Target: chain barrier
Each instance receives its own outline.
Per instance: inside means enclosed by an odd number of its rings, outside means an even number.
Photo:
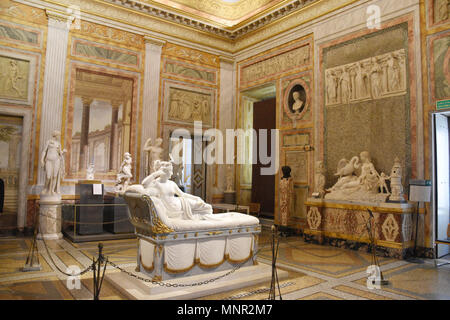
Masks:
[[[56,263],[55,262],[50,252],[44,237],[43,236],[41,240],[43,241],[46,252],[49,257],[50,260],[58,271],[63,274],[67,276],[74,277],[80,276],[93,269],[95,265],[98,261],[98,259],[94,261],[94,259],[93,258],[93,263],[85,269],[77,274],[71,274],[67,273],[60,269]],[[43,234],[42,233],[39,224],[39,233]]]
[[[193,283],[188,284],[170,283],[156,280],[142,277],[132,272],[128,271],[112,262],[113,261],[107,261],[111,266],[130,276],[142,281],[149,283],[156,284],[163,287],[191,287],[203,285],[217,281],[230,275],[241,268],[248,260],[235,266],[228,272],[219,276],[204,281]],[[254,260],[257,255],[264,249],[268,246],[265,246],[258,249],[257,252],[252,255],[252,260]]]

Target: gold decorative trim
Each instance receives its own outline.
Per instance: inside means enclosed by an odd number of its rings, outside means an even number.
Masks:
[[[145,195],[142,195],[142,197],[147,203],[151,213],[151,228],[153,233],[156,234],[165,234],[169,233],[174,232],[174,230],[165,225],[159,218],[156,212],[156,209],[153,204],[149,196]]]
[[[246,258],[238,260],[234,260],[229,257],[229,254],[226,254],[226,260],[231,263],[238,264],[243,263],[249,260],[253,255],[253,250],[251,250],[249,256]]]
[[[361,210],[365,210],[369,209],[375,212],[382,213],[404,214],[408,214],[415,213],[415,208],[411,206],[408,208],[391,208],[372,206],[366,206],[353,204],[349,204],[331,203],[325,201],[315,202],[309,201],[305,201],[305,206],[315,207],[334,208],[338,209]]]
[[[224,263],[226,259],[226,255],[224,255],[223,259],[219,262],[215,264],[209,264],[211,265],[201,263],[199,258],[198,257],[195,261],[196,264],[202,268],[210,269],[215,268],[219,266]]]
[[[153,261],[151,266],[149,266],[145,265],[143,261],[142,260],[142,255],[140,255],[140,259],[141,265],[145,271],[150,272],[152,272],[154,269],[154,261]],[[137,268],[139,267],[138,265]]]
[[[167,267],[167,263],[165,262],[163,266],[164,270],[165,271],[169,273],[179,274],[180,273],[184,273],[190,270],[196,265],[196,261],[194,260],[193,264],[190,266],[186,268],[182,269],[172,269]]]

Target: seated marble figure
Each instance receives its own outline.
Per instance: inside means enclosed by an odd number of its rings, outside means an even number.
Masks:
[[[171,162],[158,160],[154,162],[155,171],[144,179],[141,185],[133,185],[127,188],[127,193],[131,192],[144,194],[150,197],[157,211],[159,216],[168,227],[178,231],[184,230],[203,229],[227,227],[236,227],[254,225],[259,224],[259,220],[251,216],[235,212],[231,212],[219,214],[213,214],[212,206],[206,203],[199,197],[183,192],[174,181],[169,180],[173,173],[173,166]]]

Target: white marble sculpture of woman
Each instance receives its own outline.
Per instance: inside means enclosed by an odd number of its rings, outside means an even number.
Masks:
[[[294,100],[294,102],[292,106],[292,109],[294,113],[299,113],[304,109],[302,108],[304,103],[301,99],[300,101],[300,92],[296,91],[294,91],[292,95]]]
[[[45,171],[45,179],[44,188],[42,193],[50,195],[60,194],[60,181],[64,176],[64,154],[67,150],[61,150],[60,137],[61,136],[59,131],[54,131],[50,140],[48,140],[42,153],[41,158],[41,164]]]
[[[125,191],[129,184],[132,177],[131,168],[132,161],[131,154],[127,152],[124,155],[124,159],[120,167],[119,172],[117,175],[116,186],[116,191],[119,192]]]
[[[155,167],[156,171],[142,181],[142,184],[146,193],[151,196],[160,199],[164,207],[166,213],[169,218],[189,220],[218,220],[219,218],[214,217],[211,205],[206,203],[200,197],[185,193],[177,186],[175,182],[169,180],[173,173],[172,163],[168,161],[158,161],[155,162]]]
[[[157,138],[154,145],[151,144],[152,142],[151,138],[148,138],[143,148],[146,153],[146,162],[147,160],[146,169],[146,175],[150,175],[154,170],[153,165],[156,160],[161,160],[161,155],[163,151],[163,148],[161,147],[162,143],[162,138]]]

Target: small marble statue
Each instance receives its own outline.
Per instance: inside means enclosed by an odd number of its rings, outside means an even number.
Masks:
[[[183,138],[180,138],[179,140],[174,143],[171,153],[169,155],[170,161],[172,162],[173,170],[173,175],[171,179],[180,187],[184,186],[183,185],[183,169],[184,169],[182,160],[183,158],[183,150],[182,146]],[[177,150],[179,154],[174,154]]]
[[[117,175],[116,184],[115,188],[116,192],[125,192],[129,184],[132,177],[131,168],[132,161],[131,154],[127,152],[124,155],[124,159],[120,167],[119,171]]]
[[[153,167],[154,164],[156,160],[161,160],[161,155],[163,151],[163,149],[161,146],[163,141],[162,138],[157,138],[154,145],[151,145],[152,141],[150,137],[146,142],[144,146],[144,150],[146,153],[146,175],[150,175],[151,173],[155,171]]]
[[[402,174],[402,170],[403,172],[402,166],[398,157],[396,157],[394,161],[394,164],[391,170],[390,180],[391,182],[390,187],[391,185],[391,194],[389,198],[389,201],[398,201],[402,202],[405,201],[403,195]]]
[[[93,163],[89,165],[86,171],[86,180],[94,180],[94,169],[95,167]]]
[[[232,192],[234,191],[233,178],[233,165],[229,164],[227,164],[226,167],[226,192]]]
[[[53,195],[60,194],[60,182],[64,175],[64,155],[67,150],[61,150],[60,137],[61,136],[59,131],[54,131],[50,140],[48,140],[42,153],[41,158],[41,164],[45,171],[45,179],[44,188],[41,194]]]
[[[380,189],[381,193],[385,193],[390,194],[389,190],[386,183],[386,180],[389,180],[390,178],[391,177],[387,176],[386,175],[383,171],[380,175]]]
[[[286,227],[288,226],[289,217],[291,213],[291,207],[293,195],[293,180],[291,176],[291,168],[288,166],[283,166],[282,169],[283,175],[280,182],[280,208],[279,225]]]
[[[314,190],[312,196],[314,197],[321,198],[324,196],[325,192],[325,184],[326,182],[324,172],[325,174],[325,169],[322,161],[317,161],[315,167],[314,186]]]
[[[358,157],[353,157],[350,162],[344,159],[339,160],[338,169],[336,175],[339,176],[338,180],[335,185],[328,189],[329,193],[325,194],[325,199],[359,201],[368,201],[385,202],[388,194],[384,193],[379,193],[380,181],[380,175],[375,168],[371,160],[369,152],[365,151],[360,153],[360,159],[354,159]],[[359,176],[355,174],[359,172]]]

